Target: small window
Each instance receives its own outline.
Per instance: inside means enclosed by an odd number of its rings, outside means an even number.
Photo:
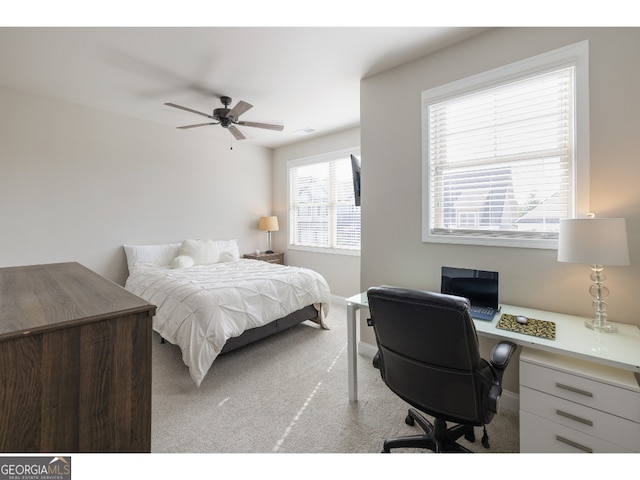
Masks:
[[[361,157],[358,150],[351,150],[332,153],[312,158],[290,161],[288,165],[289,179],[289,248],[357,254],[360,252],[360,207],[356,205],[355,191],[359,186],[354,184],[354,171],[352,165],[351,156]]]
[[[423,241],[556,248],[560,218],[575,218],[577,211],[588,211],[588,104],[586,47],[585,43],[556,51],[455,83],[423,92],[423,131],[425,139],[423,161]]]

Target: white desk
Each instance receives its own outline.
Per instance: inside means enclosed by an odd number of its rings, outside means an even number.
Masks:
[[[640,330],[637,326],[617,323],[618,331],[614,333],[598,333],[583,326],[586,318],[506,305],[503,305],[501,310],[491,322],[474,320],[478,335],[498,339],[507,339],[519,345],[545,351],[590,361],[598,364],[611,366],[636,373],[640,372]],[[353,402],[357,401],[357,358],[356,313],[360,308],[368,307],[367,294],[363,292],[346,299],[347,303],[348,359],[348,374],[349,400]],[[556,322],[556,339],[552,340],[511,332],[495,327],[502,313],[525,316],[541,320]]]

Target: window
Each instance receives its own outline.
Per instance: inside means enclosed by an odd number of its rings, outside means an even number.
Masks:
[[[354,177],[350,158],[352,154],[360,158],[359,150],[352,149],[305,159],[290,161],[288,165],[289,180],[289,247],[343,253],[360,254],[360,208],[355,205],[354,190]]]
[[[587,42],[549,53],[455,83],[423,92],[423,241],[556,248],[560,218],[575,218],[577,211],[588,211],[588,130]]]

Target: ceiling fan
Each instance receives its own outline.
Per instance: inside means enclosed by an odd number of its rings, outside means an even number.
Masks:
[[[212,122],[176,127],[180,129],[185,129],[211,125],[216,125],[220,124],[223,128],[227,128],[237,140],[243,140],[251,137],[241,131],[237,126],[241,126],[259,128],[271,130],[282,131],[285,126],[281,123],[269,123],[246,121],[240,121],[238,117],[254,106],[244,101],[238,102],[232,109],[228,108],[232,101],[230,97],[221,95],[220,100],[225,108],[217,108],[213,110],[213,115],[201,112],[179,105],[172,103],[165,103],[165,105],[207,117],[216,121]]]

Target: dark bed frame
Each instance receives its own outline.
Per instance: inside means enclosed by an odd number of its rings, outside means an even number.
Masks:
[[[223,354],[277,333],[296,325],[306,320],[310,320],[320,324],[319,316],[319,312],[312,304],[282,318],[273,321],[260,327],[253,328],[245,331],[240,336],[231,338],[226,342],[221,352]]]
[[[229,338],[220,353],[223,354],[237,349],[241,347],[280,332],[307,320],[312,321],[320,325],[320,313],[313,305],[309,305],[280,319],[277,319],[265,325],[247,330],[237,337]],[[161,343],[165,343],[165,339],[161,337]]]

